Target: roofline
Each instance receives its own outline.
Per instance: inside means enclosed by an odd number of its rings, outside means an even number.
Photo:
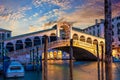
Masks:
[[[55,28],[52,28],[44,30],[34,32],[23,34],[16,36],[14,36],[4,40],[5,41],[14,39],[26,36],[33,35],[39,33],[45,32],[46,31],[55,30]]]
[[[0,31],[11,32],[13,32],[11,30],[7,30],[7,29],[0,28]]]

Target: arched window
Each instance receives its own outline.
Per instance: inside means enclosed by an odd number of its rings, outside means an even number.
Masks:
[[[14,48],[13,43],[9,42],[8,44],[7,42],[6,48],[9,52],[14,51]]]
[[[16,44],[16,50],[24,49],[23,48],[23,44],[22,40],[17,40],[15,46]]]
[[[74,40],[78,40],[78,35],[76,34],[74,34],[73,37]]]
[[[41,43],[40,38],[36,36],[35,38],[34,36],[34,46],[40,45]]]
[[[97,45],[98,44],[98,40],[96,38],[93,42],[94,45]]]
[[[104,45],[104,42],[102,41],[100,41],[100,45]]]
[[[25,39],[25,48],[33,47],[32,46],[32,40],[30,38],[26,38],[28,39]]]

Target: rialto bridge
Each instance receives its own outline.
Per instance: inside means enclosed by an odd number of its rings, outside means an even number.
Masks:
[[[76,28],[69,24],[70,23],[65,22],[62,22],[55,24],[53,27],[45,30],[39,31],[34,32],[25,34],[12,37],[9,38],[4,41],[4,47],[7,52],[7,55],[11,57],[17,57],[22,55],[29,54],[31,49],[35,49],[37,46],[39,49],[39,55],[42,55],[43,51],[44,39],[44,35],[47,35],[48,37],[48,50],[56,49],[64,51],[69,53],[70,39],[73,39],[73,55],[75,59],[84,60],[96,60],[97,53],[96,44],[98,44],[99,55],[101,55],[101,45],[104,45],[104,39],[99,37],[93,36],[89,34],[87,34],[81,31],[81,29]]]

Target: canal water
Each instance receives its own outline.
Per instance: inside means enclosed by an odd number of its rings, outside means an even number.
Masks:
[[[73,64],[73,80],[98,80],[98,75],[97,62],[93,62],[81,61],[78,62],[74,61]],[[49,60],[48,63],[48,80],[70,80],[69,65],[69,61],[65,60],[64,61],[60,60]],[[4,79],[1,74],[0,76],[0,80],[42,80],[42,72],[32,71],[26,71],[25,75],[26,76],[22,78],[8,79]],[[120,80],[120,63],[113,63],[112,68],[113,66],[112,70],[113,68],[113,80]]]

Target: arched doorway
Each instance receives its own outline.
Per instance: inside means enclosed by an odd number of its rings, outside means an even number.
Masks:
[[[23,48],[23,44],[22,40],[17,40],[15,46],[16,44],[16,50],[24,49]]]
[[[25,39],[25,48],[33,47],[32,46],[32,40],[30,38],[26,38],[28,39]]]
[[[53,53],[54,59],[57,59],[57,51],[54,51]]]
[[[80,41],[81,41],[85,42],[85,38],[82,34],[82,36],[80,36]]]
[[[97,45],[98,44],[98,40],[96,38],[93,42],[94,45]]]
[[[73,37],[74,40],[78,40],[78,35],[76,34],[74,34]]]
[[[70,37],[70,27],[68,23],[64,22],[59,24],[60,30],[60,38],[63,39],[69,39]]]
[[[55,33],[51,33],[50,38],[50,42],[56,41],[57,39],[57,37]]]
[[[102,41],[100,41],[100,45],[103,46],[104,46],[104,42]]]
[[[49,53],[49,59],[53,59],[54,58],[53,53],[51,50]]]
[[[12,42],[8,42],[6,45],[6,48],[8,52],[14,51],[14,47]]]
[[[62,59],[62,51],[58,50],[57,58],[60,59]]]
[[[40,39],[37,35],[35,38],[34,36],[34,46],[40,45],[41,43]]]
[[[88,37],[86,42],[92,44],[92,39],[89,37]]]

